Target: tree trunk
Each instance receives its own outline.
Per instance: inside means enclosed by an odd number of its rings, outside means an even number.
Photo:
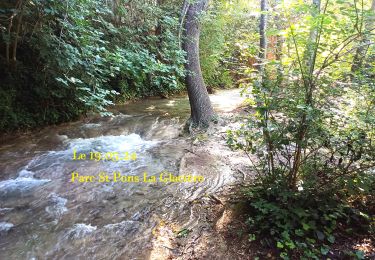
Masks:
[[[260,41],[259,61],[261,63],[263,63],[265,58],[266,58],[267,52],[267,39],[266,35],[267,23],[267,14],[264,12],[267,12],[268,9],[267,4],[267,0],[261,0],[261,11],[259,27]],[[261,70],[263,66],[264,65],[260,65],[259,68]]]
[[[278,31],[278,35],[276,36],[275,57],[276,61],[280,62],[279,63],[277,67],[277,82],[278,86],[282,86],[283,76],[283,72],[282,59],[284,44],[284,38],[280,33],[284,28],[283,19],[283,15],[281,14],[281,10],[279,9],[279,5],[281,5],[281,1],[280,0],[276,0],[275,3],[275,8],[277,9],[276,14],[274,18],[276,22],[277,22],[276,27]]]
[[[207,90],[204,83],[201,70],[199,56],[199,46],[200,26],[199,17],[208,5],[208,0],[198,0],[188,6],[184,26],[184,34],[183,49],[186,53],[187,58],[187,62],[185,66],[187,72],[186,81],[187,88],[191,110],[191,122],[193,126],[202,127],[208,126],[214,114],[213,108],[210,101]]]
[[[315,60],[317,48],[316,43],[317,45],[318,30],[317,26],[316,26],[311,29],[309,39],[307,43],[307,46],[304,59],[305,58],[307,70],[307,75],[309,76],[309,80],[312,81],[312,78],[314,70]],[[311,13],[314,18],[316,18],[320,13],[321,0],[313,0]]]
[[[9,23],[7,33],[8,31],[8,38],[6,42],[6,52],[5,57],[6,55],[6,61],[9,66],[10,64],[10,48],[12,41],[12,33],[13,21],[14,17],[16,17],[18,13],[18,10],[21,6],[22,1],[20,0],[16,3],[16,5],[14,9],[13,13],[9,19]]]
[[[359,69],[361,68],[368,49],[368,45],[367,44],[365,44],[370,42],[370,32],[364,32],[363,35],[360,45],[357,49],[353,59],[353,62],[351,68],[351,72],[354,73]],[[373,0],[371,5],[370,14],[371,16],[368,22],[365,26],[366,31],[367,30],[371,30],[372,29],[375,22],[375,0]]]
[[[20,5],[20,13],[18,17],[16,30],[14,43],[13,45],[13,49],[12,60],[14,63],[15,65],[17,54],[18,40],[22,23],[23,15],[23,1],[21,0]]]
[[[160,54],[162,50],[162,43],[163,45],[162,36],[163,31],[161,19],[160,17],[157,22],[157,24],[155,30],[155,36],[157,36],[157,40],[158,56],[159,60],[162,60],[162,58]],[[162,8],[163,2],[164,4],[163,0],[157,0],[156,2],[156,6],[160,8]]]
[[[319,40],[319,26],[315,26],[311,28],[309,38],[307,44],[306,50],[304,54],[304,59],[306,66],[307,79],[304,79],[305,93],[305,105],[310,107],[313,106],[313,93],[314,87],[313,82],[314,70],[316,61],[317,47]],[[306,112],[304,111],[301,118],[301,122],[299,124],[299,129],[297,135],[297,142],[296,149],[294,154],[294,158],[293,165],[289,178],[289,183],[292,188],[295,189],[297,184],[297,179],[301,161],[302,157],[302,150],[308,130],[309,124]],[[320,14],[321,0],[313,0],[312,4],[311,15],[315,18]]]
[[[284,29],[283,27],[282,14],[280,13],[278,13],[275,18],[275,19],[277,22],[276,27],[278,31],[278,35],[276,37],[276,45],[275,54],[276,60],[281,62],[283,51],[284,38],[281,34],[280,36],[280,31]],[[282,1],[278,0],[276,2],[276,7],[281,4],[280,2]]]
[[[184,0],[179,19],[179,25],[178,36],[178,40],[180,48],[181,48],[182,40],[183,29],[185,22],[186,15],[189,7],[190,6],[189,1],[190,0]]]
[[[268,46],[266,33],[267,29],[267,19],[268,19],[267,15],[268,7],[267,0],[261,0],[261,12],[259,24],[259,29],[260,39],[259,46],[258,63],[257,68],[259,72],[259,80],[261,85],[261,89],[263,91],[266,77],[265,65],[265,61],[267,60],[267,48]],[[268,131],[269,114],[267,109],[263,112],[263,116],[262,129],[264,138],[267,144],[268,160],[268,166],[269,174],[273,173],[274,169],[273,146],[269,130]],[[266,105],[258,102],[257,106],[260,107]]]

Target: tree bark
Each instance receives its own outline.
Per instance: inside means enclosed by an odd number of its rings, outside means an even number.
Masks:
[[[306,66],[307,79],[304,79],[305,93],[305,99],[304,101],[306,106],[313,106],[313,92],[314,88],[313,81],[314,71],[316,60],[317,50],[319,39],[319,28],[320,27],[316,26],[311,28],[306,50],[304,54],[304,59]],[[304,111],[301,118],[301,122],[299,124],[299,129],[297,134],[296,149],[294,154],[294,158],[293,165],[289,178],[289,183],[292,188],[295,189],[297,185],[297,179],[301,161],[302,157],[302,150],[304,141],[308,131],[309,123],[307,119],[307,115],[305,111]],[[321,4],[321,0],[313,0],[312,3],[311,15],[315,18],[320,14]]]
[[[8,39],[6,42],[6,52],[5,57],[6,55],[6,61],[9,66],[10,64],[10,46],[12,42],[12,35],[13,19],[17,16],[18,12],[19,7],[20,8],[22,1],[23,0],[18,0],[14,9],[13,13],[9,19],[9,23],[7,33],[8,31]]]
[[[186,15],[189,7],[190,6],[189,1],[190,0],[184,0],[179,19],[179,23],[178,38],[180,49],[182,46],[182,41],[183,29],[185,22]]]
[[[157,36],[157,45],[159,52],[158,50],[159,59],[162,60],[162,57],[160,57],[161,47],[162,49],[162,35],[163,31],[161,19],[160,17],[157,22],[157,24],[155,30],[155,36]],[[162,0],[157,0],[156,2],[156,6],[160,8],[162,8],[162,6],[164,3],[164,1]]]
[[[281,62],[283,51],[283,49],[284,39],[282,35],[278,34],[276,38],[276,45],[275,54],[276,60]],[[279,32],[284,29],[283,26],[282,18],[282,14],[280,13],[278,13],[275,18],[276,22],[277,22],[276,27]],[[281,0],[277,0],[276,3],[276,8],[279,4],[280,5]]]
[[[285,39],[284,38],[281,34],[280,32],[284,29],[283,15],[281,12],[280,6],[281,4],[281,0],[276,0],[275,3],[276,14],[274,18],[276,22],[276,27],[278,31],[278,35],[276,36],[275,57],[276,61],[278,61],[277,72],[277,82],[278,86],[282,86],[283,78],[283,71],[282,60],[284,44]]]
[[[260,4],[261,6],[261,12],[259,24],[259,29],[260,39],[259,46],[258,63],[257,67],[259,74],[259,81],[261,86],[261,90],[263,91],[266,77],[265,64],[266,59],[267,61],[267,50],[268,44],[266,32],[267,32],[267,24],[268,16],[267,18],[268,5],[267,0],[261,0]],[[273,173],[274,171],[273,145],[271,138],[270,133],[268,129],[269,115],[267,108],[262,114],[263,118],[262,127],[263,135],[267,145],[268,158],[268,168],[269,174]],[[259,107],[266,105],[260,102],[256,105]]]
[[[363,35],[360,45],[357,49],[353,59],[353,62],[351,68],[351,72],[354,73],[359,69],[361,68],[368,49],[368,45],[365,44],[370,42],[370,32],[364,32]],[[375,22],[375,0],[373,0],[371,5],[370,14],[371,16],[368,22],[365,26],[366,31],[367,30],[371,30]]]
[[[13,49],[12,60],[14,63],[15,65],[17,54],[18,40],[20,32],[21,24],[22,26],[23,12],[23,1],[21,0],[20,5],[20,13],[18,17],[16,31],[14,43],[13,45]]]
[[[305,58],[307,69],[307,74],[309,75],[309,79],[312,80],[311,78],[313,74],[315,62],[316,52],[317,46],[316,46],[318,34],[318,29],[319,28],[315,27],[311,29],[309,38],[307,44],[307,46],[304,59]],[[318,16],[320,14],[321,0],[313,0],[312,5],[311,13],[314,18]]]
[[[267,23],[267,14],[264,12],[267,12],[268,8],[267,4],[267,0],[261,0],[261,11],[259,27],[260,41],[259,61],[259,62],[263,63],[265,58],[266,58],[267,52],[267,39],[266,35]],[[260,69],[264,66],[260,65],[259,67]]]
[[[200,64],[199,55],[199,46],[200,26],[199,17],[208,5],[208,0],[198,0],[188,6],[184,24],[184,33],[183,50],[186,52],[187,62],[185,66],[187,72],[186,81],[187,88],[191,110],[191,123],[197,127],[207,127],[214,115],[214,111],[209,98],[208,93],[203,80]]]

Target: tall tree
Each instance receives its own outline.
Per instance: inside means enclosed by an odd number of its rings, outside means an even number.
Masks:
[[[275,57],[276,59],[279,63],[277,70],[277,76],[279,84],[280,85],[281,85],[283,77],[282,57],[283,53],[284,38],[281,34],[281,32],[284,28],[283,23],[283,16],[280,9],[276,11],[276,15],[274,18],[276,22],[276,27],[278,31],[278,35],[276,36],[276,40]],[[278,9],[281,3],[281,0],[276,0],[275,3],[275,9]]]
[[[363,32],[364,31],[361,32],[362,36],[362,39],[358,48],[357,49],[353,59],[353,62],[351,68],[351,72],[355,72],[362,67],[363,61],[366,55],[369,45],[371,42],[370,38],[371,32],[375,23],[375,0],[373,0],[372,3],[371,8],[369,11],[370,16],[368,21],[365,25],[365,31]]]
[[[265,58],[266,58],[267,52],[267,39],[266,35],[267,23],[267,15],[266,13],[268,9],[267,2],[267,0],[261,0],[261,11],[259,27],[260,41],[259,60],[259,62],[263,63]],[[263,70],[261,69],[265,66],[261,65],[259,66],[259,70]]]
[[[184,30],[183,50],[186,52],[187,62],[185,66],[187,73],[186,78],[186,82],[189,99],[191,110],[191,123],[196,126],[201,127],[208,126],[211,120],[214,115],[214,111],[210,101],[206,87],[203,79],[200,65],[199,54],[200,21],[199,20],[201,14],[206,8],[208,4],[208,0],[198,0],[189,4],[188,4],[183,26]],[[186,0],[183,6],[186,6]]]
[[[314,24],[310,30],[310,35],[307,43],[307,47],[304,56],[305,54],[305,59],[307,70],[307,77],[308,75],[310,81],[312,81],[312,79],[314,68],[317,50],[318,28],[319,24]],[[321,2],[321,0],[313,0],[312,3],[311,10],[311,14],[314,19],[320,14]]]
[[[260,87],[261,91],[264,91],[266,77],[267,77],[265,69],[265,62],[267,58],[267,46],[268,44],[266,32],[267,32],[268,9],[268,5],[267,0],[261,0],[260,3],[261,11],[259,23],[259,31],[260,39],[259,46],[258,63],[257,68],[259,72],[259,80],[261,88]],[[261,113],[263,114],[264,118],[262,122],[262,128],[264,137],[267,143],[267,151],[269,155],[268,159],[269,167],[269,171],[273,171],[274,167],[273,162],[273,145],[271,139],[268,125],[268,121],[269,115],[267,110],[263,110]],[[260,102],[259,101],[257,105],[259,108],[267,105]]]

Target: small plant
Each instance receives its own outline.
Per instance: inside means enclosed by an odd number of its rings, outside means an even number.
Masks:
[[[189,234],[191,231],[191,230],[185,228],[183,229],[182,229],[178,232],[177,233],[176,237],[179,238],[186,238]]]

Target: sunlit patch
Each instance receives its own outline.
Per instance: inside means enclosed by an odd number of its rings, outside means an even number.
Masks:
[[[155,110],[156,107],[152,105],[152,106],[146,108],[146,110]]]
[[[235,90],[231,90],[231,96],[229,99],[227,96],[218,94],[210,95],[210,99],[212,103],[216,110],[224,112],[229,112],[233,110],[234,108],[239,107],[243,103],[245,98],[241,96],[240,91],[237,89],[233,89]]]
[[[353,248],[357,250],[359,250],[367,254],[373,252],[374,247],[373,242],[371,239],[365,239],[361,241],[362,242],[356,244]]]
[[[175,106],[175,102],[177,102],[175,100],[171,100],[165,105],[171,107]]]

